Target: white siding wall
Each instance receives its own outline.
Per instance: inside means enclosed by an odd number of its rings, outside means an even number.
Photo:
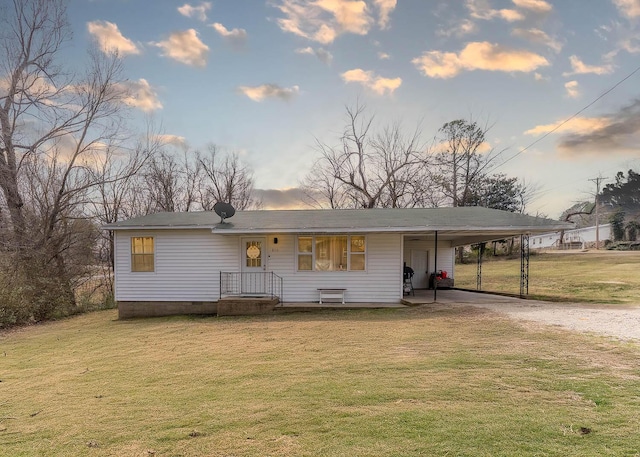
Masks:
[[[227,237],[213,236],[209,230],[158,230],[156,231],[116,231],[115,244],[115,266],[116,282],[115,299],[121,301],[214,301],[219,299],[219,271],[239,271],[239,245],[236,237]],[[135,236],[153,236],[155,247],[155,272],[131,272],[131,239]]]
[[[411,266],[411,250],[416,250],[429,251],[429,265],[428,270],[430,274],[434,272],[436,268],[435,261],[435,251],[434,247],[435,243],[432,241],[414,241],[405,238],[403,253],[403,259],[407,262],[407,266]],[[437,263],[437,270],[447,271],[449,277],[454,278],[455,254],[455,249],[451,247],[451,243],[446,241],[442,241],[438,241],[439,246],[437,254],[438,254]]]
[[[532,235],[530,238],[530,249],[536,249],[553,247],[557,247],[559,239],[559,232],[550,233],[537,235]]]
[[[219,272],[241,272],[241,236],[212,234],[209,230],[158,230],[154,231],[117,231],[115,243],[116,253],[116,301],[210,301],[219,299]],[[296,244],[297,234],[271,234],[264,237],[267,244],[267,257],[266,270],[274,272],[283,278],[283,297],[285,302],[313,302],[318,300],[318,288],[346,288],[345,300],[353,303],[362,302],[387,303],[399,301],[402,297],[402,273],[403,257],[408,258],[411,249],[424,249],[430,251],[430,271],[434,268],[433,243],[405,241],[403,250],[403,234],[366,234],[366,271],[325,272],[313,271],[297,272]],[[153,236],[155,240],[155,271],[151,273],[131,272],[131,240],[132,236]],[[441,246],[438,251],[438,269],[447,270],[453,277],[453,248]]]
[[[267,269],[283,277],[284,291],[284,302],[313,302],[319,299],[318,288],[346,288],[345,300],[352,303],[361,302],[387,303],[400,301],[402,295],[402,269],[401,246],[402,234],[378,234],[366,236],[367,262],[366,271],[323,272],[317,271],[297,271],[296,246],[296,235],[281,235],[275,234],[267,236],[268,256]],[[274,237],[278,237],[278,245],[273,243]]]

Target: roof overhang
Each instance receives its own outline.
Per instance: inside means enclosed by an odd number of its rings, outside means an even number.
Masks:
[[[252,236],[278,234],[313,235],[360,234],[395,233],[407,236],[413,236],[419,239],[434,240],[437,231],[439,241],[451,241],[453,246],[461,246],[505,239],[523,235],[532,235],[553,232],[555,228],[558,232],[566,227],[560,227],[556,228],[548,226],[544,227],[487,227],[480,229],[469,227],[454,228],[448,227],[425,227],[421,228],[409,227],[363,228],[344,228],[322,229],[316,228],[264,229],[259,228],[251,229],[234,229],[216,228],[212,229],[212,233],[220,235]]]
[[[438,241],[450,241],[453,247],[472,245],[483,243],[488,243],[496,241],[500,241],[523,235],[534,235],[544,233],[550,233],[549,229],[543,232],[532,230],[527,231],[513,230],[489,230],[459,231],[444,230],[438,232]],[[424,240],[435,241],[435,232],[429,232],[427,233],[405,233],[405,239],[414,240]]]
[[[216,226],[208,225],[137,225],[129,225],[125,226],[112,224],[102,225],[101,229],[106,230],[127,231],[154,230],[208,230],[212,231]]]

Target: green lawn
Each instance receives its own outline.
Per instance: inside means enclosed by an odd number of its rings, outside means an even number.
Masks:
[[[533,297],[565,301],[590,302],[605,304],[640,304],[640,252],[599,251],[555,253],[546,253],[530,256],[529,292]],[[482,290],[510,293],[520,293],[520,259],[515,260],[483,260],[482,271]],[[476,263],[455,266],[455,286],[476,290],[477,267]]]
[[[640,456],[640,349],[638,345],[515,323],[480,309],[425,306],[393,310],[326,311],[237,318],[160,318],[117,322],[115,311],[102,311],[57,322],[0,334],[0,456],[413,456]]]

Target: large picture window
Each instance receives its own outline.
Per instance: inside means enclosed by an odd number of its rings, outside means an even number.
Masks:
[[[366,267],[366,241],[364,236],[360,235],[336,235],[332,236],[299,236],[297,246],[297,265],[298,271],[364,271]]]
[[[154,272],[154,237],[131,237],[131,272]]]

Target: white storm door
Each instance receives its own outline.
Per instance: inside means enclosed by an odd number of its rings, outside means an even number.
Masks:
[[[428,251],[422,250],[412,250],[410,251],[411,265],[414,271],[414,275],[412,283],[415,289],[426,289],[428,286],[428,276],[427,271],[428,269],[429,255]]]
[[[241,286],[242,294],[253,295],[263,295],[267,293],[266,286],[266,242],[265,238],[243,238],[241,242],[242,274]]]

